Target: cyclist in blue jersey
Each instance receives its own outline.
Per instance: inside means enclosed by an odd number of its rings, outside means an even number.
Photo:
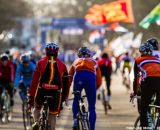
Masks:
[[[17,66],[15,79],[14,84],[15,89],[20,89],[20,96],[23,101],[23,96],[26,96],[24,95],[23,94],[23,90],[25,90],[30,87],[30,85],[32,78],[33,73],[35,69],[35,63],[34,65],[31,61],[30,63],[30,59],[29,55],[25,54],[23,54],[20,59],[21,61],[19,65]]]

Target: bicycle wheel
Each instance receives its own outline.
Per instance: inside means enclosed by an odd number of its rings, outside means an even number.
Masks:
[[[31,113],[28,109],[28,105],[26,101],[24,101],[22,105],[23,117],[23,122],[25,130],[29,130],[31,127],[33,123],[33,117],[32,119]]]
[[[1,121],[2,123],[6,123],[10,121],[8,120],[11,120],[11,110],[10,101],[10,97],[7,91],[4,91],[2,98],[2,114]]]
[[[105,98],[105,91],[106,90],[102,89],[102,102],[104,109],[106,115],[108,111],[107,105],[108,107],[108,103]]]
[[[136,120],[134,124],[134,130],[139,130],[140,128],[140,115]]]

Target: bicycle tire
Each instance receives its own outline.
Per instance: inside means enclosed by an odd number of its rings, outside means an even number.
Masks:
[[[31,127],[33,123],[33,118],[32,120],[31,114],[28,110],[28,105],[26,101],[24,101],[22,105],[23,117],[23,122],[25,130],[29,130]]]
[[[3,96],[2,99],[2,114],[1,121],[4,125],[5,124],[9,122],[9,117],[8,119],[9,115],[10,111],[11,111],[10,100],[10,96],[7,91],[5,91]]]
[[[139,130],[140,128],[140,116],[138,117],[137,118],[134,124],[134,130]]]
[[[39,130],[48,130],[48,126],[49,128],[48,123],[48,119],[46,119],[47,117],[46,112],[43,111],[42,114],[42,116],[40,120],[40,126]]]
[[[107,106],[108,108],[108,104],[105,98],[105,90],[103,88],[102,93],[102,102],[104,109],[105,114],[107,114],[108,110]]]

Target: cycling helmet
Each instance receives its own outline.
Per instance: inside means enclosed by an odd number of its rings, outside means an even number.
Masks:
[[[82,48],[79,48],[78,52],[78,56],[79,58],[86,57],[91,57],[91,50],[89,48],[85,47],[80,47]]]
[[[52,56],[57,57],[59,48],[59,45],[57,43],[54,42],[46,44],[45,49],[47,57],[48,56]]]
[[[2,53],[0,57],[1,61],[8,61],[9,60],[9,56],[5,53],[3,53],[3,55]]]
[[[156,38],[151,38],[147,40],[148,43],[152,45],[154,50],[158,50],[159,46],[158,48],[158,42]]]
[[[152,55],[152,51],[154,50],[152,45],[147,42],[143,43],[142,43],[139,49],[139,51],[141,54],[142,55]]]
[[[22,63],[28,63],[30,60],[30,56],[26,54],[21,55],[21,58],[20,59]]]

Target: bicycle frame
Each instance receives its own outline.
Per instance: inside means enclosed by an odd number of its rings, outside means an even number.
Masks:
[[[45,99],[42,111],[40,119],[40,124],[39,122],[40,126],[40,130],[48,130],[49,125],[48,122],[48,107],[49,109],[48,103],[49,99],[53,99],[53,97],[51,96],[45,96],[44,99]]]
[[[10,95],[9,95],[7,90],[2,86],[1,85],[2,89],[1,97],[0,110],[2,115],[1,120],[2,123],[6,123],[10,121],[11,119],[11,105],[10,107],[11,104],[10,99]]]
[[[77,115],[78,126],[78,130],[80,130],[80,126],[82,130],[90,130],[90,126],[88,116],[88,112],[86,110],[84,102],[84,98],[87,96],[85,95],[81,97],[78,96],[80,96],[80,92],[78,91],[72,93],[75,95],[76,100],[78,100],[78,105],[79,111]]]

